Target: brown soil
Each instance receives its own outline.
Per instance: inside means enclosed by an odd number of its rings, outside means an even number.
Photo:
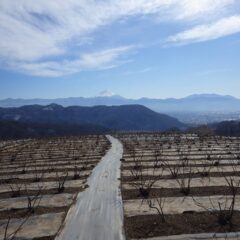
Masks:
[[[13,173],[12,172],[10,173],[6,171],[7,172],[4,172],[0,173],[0,175],[4,176],[8,176],[12,174],[22,174],[24,175],[26,173],[27,174],[32,174],[36,173],[38,174],[43,173],[56,172],[60,173],[58,172],[66,172],[66,170],[63,166],[63,168],[48,170],[51,168],[47,169],[37,170],[38,171],[33,170],[29,170],[25,171],[27,172],[23,173],[21,168],[15,169],[17,170]],[[85,167],[82,171],[91,170],[97,165],[93,165],[89,167]],[[68,171],[74,171],[74,166],[73,164],[72,168],[67,168]],[[81,168],[79,168],[80,170],[81,171]],[[67,166],[69,166],[68,164]]]
[[[87,179],[89,176],[89,174],[87,174],[83,176],[80,175],[77,179],[74,179],[74,176],[69,176],[66,178],[63,176],[58,178],[54,177],[45,178],[41,178],[40,181],[36,181],[36,178],[32,178],[22,179],[16,178],[6,179],[0,180],[0,184],[5,184],[24,183],[28,183],[41,182],[39,183],[46,182],[57,182],[58,180],[62,180],[66,179],[66,181],[70,180],[74,180]]]
[[[51,165],[66,166],[64,165],[73,165],[77,164],[78,165],[87,163],[88,164],[94,164],[98,163],[101,158],[101,156],[98,156],[98,158],[90,159],[79,160],[75,161],[71,158],[68,159],[70,160],[62,159],[62,160],[58,158],[56,159],[48,159],[50,158],[42,159],[36,159],[29,161],[15,160],[17,161],[4,161],[6,162],[5,164],[3,160],[4,166],[5,167],[6,167],[9,169],[13,169],[17,166],[11,166],[14,165],[19,165],[19,167],[21,167],[25,165],[27,167],[39,167],[46,166],[43,164],[49,164],[50,161],[51,163]]]
[[[232,156],[232,154],[228,154],[224,152],[220,153],[216,153],[212,152],[211,155],[211,160],[215,161],[220,160],[227,159],[231,160],[229,159],[237,159]],[[205,153],[201,154],[201,152],[197,152],[199,153],[184,153],[189,156],[188,159],[189,160],[198,162],[197,161],[207,160],[207,154]],[[136,156],[136,160],[141,159],[142,162],[146,162],[147,163],[153,161],[155,161],[155,159],[153,155],[144,155],[142,160],[141,158],[142,156],[140,155],[138,156]],[[179,159],[171,159],[171,156],[172,157],[179,157],[179,155],[177,152],[176,154],[159,157],[159,161],[165,161],[165,160],[171,162],[172,161],[177,160]],[[134,163],[135,162],[133,158],[128,156],[124,156],[123,154],[123,158],[124,158],[126,162],[130,163]],[[199,159],[193,158],[190,157],[199,157]],[[223,156],[219,159],[219,155]],[[170,159],[168,159],[166,160],[166,158],[170,158]]]
[[[189,164],[188,167],[208,167],[209,165],[210,164],[205,164],[199,163],[201,164]],[[141,164],[142,162],[141,167],[144,169],[152,169],[153,167],[154,166],[144,165],[144,164],[142,161]],[[124,166],[124,165],[121,167],[122,171],[125,170],[129,170],[133,169],[133,166]],[[218,166],[230,166],[234,165],[230,162],[228,163],[222,163]],[[170,165],[173,166],[182,166],[179,164],[172,164],[174,165]],[[237,167],[240,164],[236,164]]]
[[[193,187],[191,188],[189,196],[202,196],[221,195],[231,195],[231,193],[230,188],[226,186],[227,187]],[[165,197],[182,197],[185,196],[181,193],[179,188],[172,188],[170,189],[166,188],[160,189],[152,188],[148,197],[148,198],[160,196]],[[123,200],[136,199],[142,199],[143,197],[138,190],[134,189],[132,190],[122,190],[122,196]],[[238,191],[240,194],[240,189]]]
[[[216,177],[233,176],[240,176],[240,172],[223,172],[225,173],[217,172],[210,172],[208,176],[206,177]],[[149,175],[145,175],[147,176],[142,176],[143,180],[160,179],[175,179],[172,176],[172,175],[159,176],[155,175],[156,176]],[[125,176],[121,178],[121,181],[124,182],[136,181],[136,179],[132,176]],[[192,178],[202,178],[202,174],[200,173],[194,173],[192,176]],[[185,178],[189,175],[185,174],[177,174],[178,178]]]
[[[182,234],[204,233],[209,232],[209,233],[226,232],[234,232],[240,230],[240,212],[235,212],[235,214],[232,221],[233,225],[227,224],[223,226],[218,223],[218,217],[216,213],[202,212],[204,213],[187,213],[176,215],[165,215],[166,223],[162,223],[160,216],[156,215],[136,216],[127,218],[126,216],[124,220],[125,224],[125,231],[127,239],[134,238],[143,238],[161,236],[177,235]]]
[[[42,237],[34,238],[31,240],[54,240],[55,238],[55,236],[49,236],[47,237]]]
[[[13,209],[6,211],[1,211],[0,218],[1,219],[8,219],[9,217],[12,218],[23,218],[27,216],[29,216],[29,214],[33,216],[36,215],[46,214],[50,212],[53,213],[66,212],[68,209],[68,207],[40,207],[40,206],[34,208],[34,212],[31,212],[26,209]]]
[[[80,192],[84,190],[84,188],[69,188],[69,187],[64,189],[63,193],[76,193]],[[34,190],[30,191],[27,192],[25,191],[20,191],[20,196],[17,197],[19,197],[30,196],[28,195],[33,196],[35,196],[38,192],[38,190]],[[42,195],[51,194],[58,194],[57,189],[56,187],[56,189],[42,190],[41,193]],[[12,196],[12,192],[7,192],[5,193],[0,193],[0,199],[7,198],[11,198]]]

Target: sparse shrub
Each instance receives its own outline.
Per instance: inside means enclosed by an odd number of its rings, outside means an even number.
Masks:
[[[182,176],[181,178],[176,178],[176,180],[180,188],[180,193],[181,193],[186,196],[190,194],[191,184],[191,183],[194,173],[190,164],[188,158],[184,157],[181,155],[180,157],[180,161],[179,174],[183,175]]]
[[[58,172],[56,172],[57,183],[58,185],[57,184],[58,188],[57,186],[57,192],[60,193],[64,192],[65,186],[64,186],[68,176],[68,173],[67,170],[63,176],[59,176]]]
[[[144,174],[144,169],[141,162],[143,155],[142,155],[138,158],[136,155],[135,150],[132,154],[134,160],[134,164],[130,170],[131,174],[135,180],[136,181],[131,182],[132,185],[139,191],[140,195],[144,198],[148,198],[152,188],[155,182],[160,179],[162,175],[163,170],[163,168],[161,173],[155,174],[155,172],[159,165],[159,159],[155,152],[155,156],[152,170],[150,170],[147,168],[146,167],[147,174]]]
[[[149,207],[149,208],[154,209],[157,211],[159,218],[162,223],[165,223],[166,221],[164,210],[164,206],[165,202],[166,199],[160,194],[160,196],[154,196],[154,198],[153,199],[149,199],[148,198],[147,203]],[[160,193],[162,190],[161,188],[161,190]]]
[[[13,198],[20,197],[21,193],[21,191],[22,187],[23,187],[21,183],[20,183],[14,182],[16,183],[11,183],[10,182],[9,187],[11,191],[11,197]]]

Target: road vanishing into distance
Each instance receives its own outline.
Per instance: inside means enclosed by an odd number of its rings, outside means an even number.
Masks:
[[[94,169],[91,175],[88,179],[89,188],[84,191],[79,193],[75,205],[70,210],[65,221],[65,225],[62,230],[56,238],[58,240],[123,240],[125,239],[123,231],[123,210],[120,186],[120,168],[121,164],[120,160],[122,157],[123,151],[123,147],[119,140],[109,135],[107,137],[111,143],[111,147],[105,156],[101,160],[97,166]]]

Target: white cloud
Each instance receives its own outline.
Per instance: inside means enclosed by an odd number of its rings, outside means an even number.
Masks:
[[[95,49],[98,54],[102,52],[104,56],[100,55],[88,54],[83,46],[87,44],[95,44],[91,34],[103,26],[109,25],[120,19],[127,19],[132,16],[153,15],[162,21],[190,21],[198,19],[203,19],[210,16],[214,19],[223,13],[228,12],[228,8],[233,6],[239,0],[140,0],[67,0],[59,2],[59,0],[43,0],[39,1],[19,0],[0,0],[0,60],[2,67],[11,67],[18,70],[39,75],[41,70],[41,75],[57,76],[76,72],[79,67],[79,70],[90,69],[102,69],[119,65],[114,62],[121,56],[132,49],[129,49],[120,53],[111,49],[122,49],[118,46],[102,46],[106,49],[110,48],[110,52],[102,51],[97,48]],[[68,60],[77,55],[78,55],[80,60]],[[59,58],[59,60],[50,61],[49,58]],[[182,37],[177,35],[175,37]]]
[[[193,28],[179,33],[173,36],[169,37],[167,41],[171,43],[184,44],[192,42],[199,42],[211,40],[219,38],[225,36],[240,32],[240,15],[238,16],[233,16],[226,18],[224,18],[216,22],[209,24],[201,25],[194,27]]]
[[[130,60],[122,60],[122,56],[128,52],[137,47],[133,46],[124,46],[122,47],[114,48],[92,53],[84,54],[78,59],[61,61],[51,61],[35,62],[31,63],[27,62],[19,62],[15,63],[15,62],[11,63],[10,67],[29,74],[37,76],[46,76],[57,77],[78,72],[90,70],[102,70],[116,67]]]
[[[223,13],[226,9],[226,7],[235,3],[237,1],[233,0],[201,0],[197,1],[189,0],[182,0],[180,4],[177,15],[175,16],[179,19],[194,18],[205,18],[209,19],[209,17],[213,17],[218,16]]]

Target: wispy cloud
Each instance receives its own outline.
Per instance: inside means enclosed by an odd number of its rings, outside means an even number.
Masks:
[[[20,71],[37,76],[45,76],[56,77],[88,70],[104,70],[116,67],[128,61],[123,58],[123,56],[136,47],[134,46],[124,46],[122,47],[114,48],[100,51],[86,54],[83,54],[79,59],[59,61],[45,61],[33,63],[29,62],[18,62],[17,65],[14,61],[10,67],[18,69]]]
[[[198,76],[207,76],[216,74],[221,73],[228,73],[232,71],[232,69],[230,68],[221,68],[217,69],[212,69],[204,71],[197,73]]]
[[[202,0],[198,1],[190,0],[181,0],[183,1],[178,1],[178,4],[176,4],[177,9],[176,12],[176,19],[196,19],[198,18],[203,20],[206,19],[215,18],[220,16],[225,12],[227,11],[229,6],[232,6],[238,1],[234,0]]]
[[[127,75],[138,74],[150,72],[152,69],[151,67],[146,67],[148,68],[139,69],[141,70],[132,71],[128,71],[124,72],[124,75]]]
[[[198,23],[210,18],[212,20],[221,17],[226,13],[236,4],[239,4],[238,0],[203,0],[199,1],[193,0],[104,0],[71,0],[59,2],[59,0],[46,0],[36,1],[18,0],[17,3],[12,0],[1,0],[0,5],[0,61],[1,67],[10,67],[23,72],[30,74],[46,76],[57,76],[74,73],[82,70],[99,69],[105,69],[117,66],[127,60],[121,61],[117,59],[128,53],[132,48],[125,49],[126,42],[123,47],[113,43],[112,46],[104,46],[91,48],[97,53],[91,53],[83,47],[88,44],[94,45],[94,37],[91,35],[102,27],[110,25],[119,20],[137,16],[150,15],[161,21],[169,21],[174,22],[185,21],[191,24],[193,20]],[[212,24],[207,24],[198,26],[169,38],[168,41],[173,42],[202,41],[219,37],[237,32],[239,28],[239,16],[232,16],[234,17],[225,18]],[[72,60],[77,55],[78,59]],[[224,26],[224,30],[220,29]]]
[[[218,21],[210,24],[200,25],[179,33],[175,35],[168,38],[167,42],[180,44],[184,44],[194,42],[201,42],[216,39],[225,36],[240,32],[240,17],[238,14],[237,16],[233,16],[226,18],[221,19]]]

